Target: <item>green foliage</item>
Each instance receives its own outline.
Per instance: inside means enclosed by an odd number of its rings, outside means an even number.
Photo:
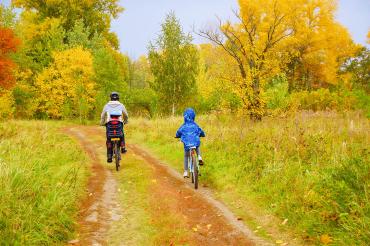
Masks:
[[[84,24],[82,20],[76,20],[73,27],[70,31],[66,33],[67,42],[69,48],[73,48],[79,46],[81,46],[92,51],[94,51],[102,48],[103,44],[102,37],[96,34],[91,34],[89,28],[84,26]]]
[[[7,8],[2,4],[0,2],[0,27],[11,28],[12,30],[15,26],[15,19],[16,15],[12,8]]]
[[[190,35],[185,35],[182,30],[179,22],[176,18],[175,14],[172,12],[166,16],[165,22],[162,25],[162,31],[155,44],[156,45],[150,44],[149,49],[149,59],[152,72],[154,76],[154,80],[153,87],[159,97],[163,112],[169,113],[172,109],[172,114],[196,93],[196,86],[195,82],[198,71],[198,52],[195,46],[190,43],[192,39]]]
[[[123,101],[130,112],[133,112],[133,115],[140,116],[142,116],[150,118],[154,117],[158,110],[158,98],[156,94],[152,89],[148,88],[138,89],[134,88],[127,91],[127,95]]]
[[[35,74],[40,72],[43,68],[47,67],[52,60],[52,51],[62,51],[65,47],[64,43],[65,33],[59,19],[48,19],[40,21],[37,18],[34,13],[23,13],[19,26],[16,28],[19,35],[25,42],[21,49],[18,53],[15,58],[22,70],[30,69]]]
[[[363,89],[369,93],[370,91],[370,51],[367,47],[363,47],[358,53],[355,57],[348,59],[347,63],[345,64],[343,68],[344,72],[348,72],[353,75],[352,76],[352,82],[355,87],[359,89]]]
[[[85,169],[86,157],[74,142],[59,131],[60,124],[56,122],[8,121],[0,125],[0,171],[0,236],[2,245],[61,245],[74,238],[75,222],[78,216],[78,205],[83,191],[87,174]]]
[[[369,121],[355,114],[317,113],[313,114],[303,113],[285,119],[270,118],[258,123],[229,115],[210,115],[197,117],[197,123],[205,130],[207,137],[202,140],[201,151],[206,164],[202,171],[201,183],[205,183],[215,189],[220,196],[228,196],[232,194],[234,199],[228,205],[232,206],[236,202],[240,204],[236,212],[252,218],[256,216],[249,208],[242,205],[252,203],[256,206],[264,208],[263,214],[272,213],[282,221],[288,218],[286,227],[295,232],[294,237],[300,237],[307,244],[319,244],[321,235],[329,235],[337,245],[368,245],[370,241],[369,227],[370,221],[368,214],[370,210],[369,195],[370,180],[369,175],[370,166],[369,151]],[[182,170],[183,154],[182,144],[174,141],[172,136],[183,121],[182,116],[174,119],[138,120],[131,122],[130,129],[135,140],[153,150],[163,159],[178,170]],[[276,219],[270,223],[275,224]],[[261,220],[266,221],[266,216]]]

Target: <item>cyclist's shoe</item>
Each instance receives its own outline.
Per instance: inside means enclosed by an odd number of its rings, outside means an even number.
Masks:
[[[199,159],[199,164],[200,166],[204,165],[204,161],[201,159]]]
[[[124,154],[128,151],[127,150],[126,147],[122,147],[121,149],[121,153]]]
[[[185,170],[183,176],[185,178],[189,178],[188,172],[189,171]]]
[[[107,162],[110,163],[112,162],[112,156],[110,156],[107,158]]]

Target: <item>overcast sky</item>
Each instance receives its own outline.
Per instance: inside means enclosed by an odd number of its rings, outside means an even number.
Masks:
[[[112,28],[119,36],[121,43],[121,51],[134,58],[147,53],[147,46],[150,41],[156,38],[161,29],[160,25],[169,11],[173,10],[180,21],[185,32],[192,32],[193,26],[197,29],[216,23],[216,15],[223,19],[229,19],[233,17],[232,10],[238,8],[237,0],[155,0],[121,0],[120,3],[126,9],[118,19],[113,21]],[[366,34],[370,27],[370,0],[340,0],[337,15],[338,21],[348,28],[355,42],[363,44],[366,44]],[[201,43],[207,41],[194,34],[194,43]]]
[[[191,32],[193,28],[199,29],[216,23],[216,15],[222,19],[229,19],[233,17],[232,10],[238,8],[237,0],[138,0],[120,0],[120,4],[126,9],[120,16],[120,17],[112,22],[112,30],[117,33],[120,40],[120,50],[124,53],[135,59],[142,55],[147,53],[147,48],[149,41],[155,40],[161,29],[160,25],[163,21],[167,13],[173,10],[180,21],[185,32]],[[370,27],[370,0],[339,0],[339,8],[337,14],[338,21],[348,28],[355,42],[363,44],[366,44],[366,35]],[[195,43],[201,43],[207,41],[193,34]],[[0,0],[0,2],[9,5],[10,0]]]

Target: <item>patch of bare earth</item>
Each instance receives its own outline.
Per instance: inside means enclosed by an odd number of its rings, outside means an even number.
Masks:
[[[129,154],[134,156],[151,166],[153,173],[148,179],[152,179],[152,184],[150,188],[150,204],[152,221],[156,224],[156,217],[163,215],[169,215],[181,221],[187,231],[186,235],[191,235],[181,239],[180,242],[187,245],[272,245],[254,235],[252,231],[236,218],[224,204],[214,199],[210,191],[202,187],[195,191],[189,180],[185,180],[175,171],[164,164],[137,145],[128,145]],[[116,182],[111,172],[100,164],[93,144],[94,136],[104,136],[104,132],[96,127],[74,127],[65,131],[76,138],[77,138],[92,160],[92,175],[89,179],[88,186],[88,195],[82,203],[80,220],[79,245],[93,245],[106,244],[106,234],[112,221],[120,219],[119,207],[116,203]],[[158,237],[154,241],[156,245],[173,245],[170,237],[166,237],[165,233],[177,229],[175,224],[167,224],[162,221],[163,231],[158,233]],[[124,175],[124,165],[122,171]]]

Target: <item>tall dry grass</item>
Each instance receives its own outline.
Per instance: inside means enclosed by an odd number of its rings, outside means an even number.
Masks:
[[[0,124],[0,245],[57,245],[62,244],[73,237],[78,207],[78,201],[81,196],[87,173],[85,168],[86,158],[85,154],[78,148],[76,143],[62,133],[58,129],[65,123],[57,122],[25,121],[12,121]]]

